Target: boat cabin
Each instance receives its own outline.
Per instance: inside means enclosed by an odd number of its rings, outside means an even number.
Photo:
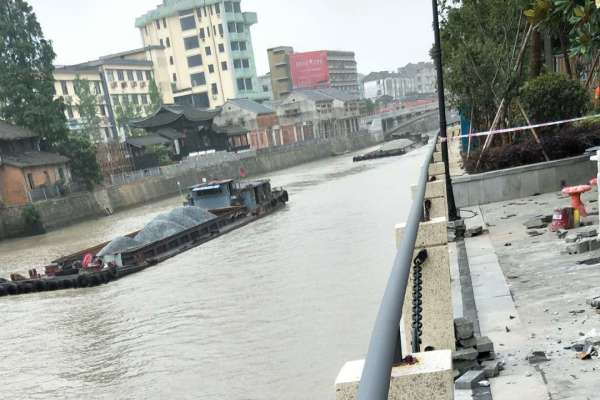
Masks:
[[[203,183],[190,187],[189,204],[193,206],[197,206],[209,210],[227,208],[235,206],[244,206],[250,210],[254,210],[261,205],[270,201],[272,196],[271,186],[269,180],[260,180],[248,182],[241,182],[237,183],[232,180],[224,180]]]

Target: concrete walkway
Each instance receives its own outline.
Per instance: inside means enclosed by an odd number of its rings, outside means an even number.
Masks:
[[[491,380],[492,395],[495,400],[512,399],[563,399],[578,400],[599,398],[600,384],[596,370],[600,371],[600,359],[582,361],[577,358],[575,351],[563,348],[577,341],[592,328],[600,329],[600,315],[584,303],[587,297],[600,295],[600,265],[576,265],[577,261],[600,256],[600,251],[578,255],[564,254],[565,242],[546,229],[538,229],[539,235],[531,238],[522,222],[536,216],[551,214],[555,207],[568,205],[569,200],[555,193],[477,207],[462,212],[468,226],[480,225],[490,231],[479,236],[465,239],[464,243],[481,334],[493,340],[498,357],[505,361],[505,369],[499,377]],[[532,365],[525,358],[533,350],[544,351],[550,360]],[[584,197],[589,201],[597,194],[593,193]],[[457,268],[452,267],[455,285]]]

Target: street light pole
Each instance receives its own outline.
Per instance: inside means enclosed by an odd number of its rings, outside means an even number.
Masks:
[[[445,166],[445,176],[448,205],[448,213],[449,221],[454,221],[459,219],[456,209],[449,166],[447,131],[446,113],[444,87],[442,64],[442,57],[437,0],[432,0],[433,14],[433,25],[435,44],[433,52],[437,73],[437,85],[439,109],[440,135],[439,136],[441,141],[442,159]]]

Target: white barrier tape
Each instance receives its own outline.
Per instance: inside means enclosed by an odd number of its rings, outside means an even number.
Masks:
[[[600,114],[596,114],[596,115],[581,117],[565,120],[550,122],[518,127],[501,129],[497,130],[478,132],[464,135],[454,136],[448,139],[446,138],[439,138],[440,142],[464,138],[486,136],[496,134],[529,130],[537,128],[544,127],[559,125],[567,123],[576,122],[596,118],[600,118]]]

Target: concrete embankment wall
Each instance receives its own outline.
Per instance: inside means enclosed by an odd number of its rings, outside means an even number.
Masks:
[[[579,156],[569,158],[478,174],[461,176],[453,178],[453,188],[457,207],[462,207],[511,200],[538,194],[554,192],[560,190],[563,183],[569,186],[586,184],[597,175],[597,163],[589,160],[589,156]]]
[[[362,134],[354,136],[340,137],[325,141],[300,143],[296,145],[263,150],[254,155],[196,169],[186,169],[175,166],[162,176],[150,177],[127,184],[108,187],[91,192],[80,193],[63,198],[41,202],[35,204],[47,229],[52,229],[68,225],[85,219],[106,215],[107,211],[114,212],[174,195],[179,192],[179,184],[183,191],[187,187],[200,182],[202,178],[217,179],[239,176],[240,168],[243,168],[248,176],[255,176],[321,159],[344,152],[356,150],[374,145],[383,139],[381,135]],[[20,235],[26,230],[21,215],[22,207],[9,207],[0,210],[0,239]]]

